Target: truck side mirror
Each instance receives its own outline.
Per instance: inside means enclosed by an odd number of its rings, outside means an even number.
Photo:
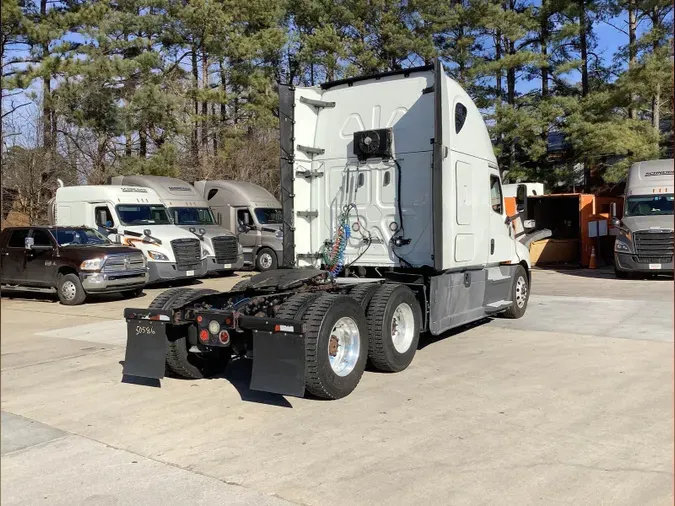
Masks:
[[[32,250],[34,245],[34,238],[30,237],[26,237],[25,240],[25,249],[28,250]]]
[[[612,202],[611,204],[610,202],[610,218],[613,218],[611,219],[617,218],[617,209],[616,202]]]
[[[611,219],[611,223],[613,227],[618,228],[621,226],[621,221],[620,219],[616,217],[612,217]]]
[[[249,231],[250,229],[248,225],[241,223],[238,227],[238,231],[242,233],[245,233]]]

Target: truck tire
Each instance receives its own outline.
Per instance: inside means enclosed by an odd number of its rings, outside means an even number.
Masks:
[[[381,284],[377,283],[365,283],[361,284],[357,284],[349,293],[349,296],[358,302],[365,311],[367,310],[368,306],[374,295],[381,286]]]
[[[310,306],[320,297],[325,295],[323,292],[315,293],[301,293],[293,295],[282,304],[276,313],[275,317],[282,319],[300,320],[304,315]]]
[[[504,316],[508,318],[515,319],[521,318],[526,312],[530,292],[529,287],[530,285],[528,276],[525,268],[520,264],[516,269],[512,282],[511,295],[513,303],[504,313]]]
[[[420,306],[414,293],[407,286],[393,283],[386,283],[379,287],[373,296],[366,314],[370,334],[369,356],[371,364],[378,370],[390,372],[397,372],[406,369],[412,361],[416,352],[419,340],[422,316]]]
[[[260,272],[265,272],[271,270],[276,269],[278,264],[277,259],[276,253],[271,249],[267,247],[262,247],[257,253],[255,263],[256,269]]]
[[[73,273],[59,275],[57,293],[61,304],[68,305],[78,305],[83,304],[87,296],[78,275]]]
[[[126,299],[131,299],[139,297],[143,292],[143,288],[136,288],[138,289],[129,290],[120,292],[121,296]]]
[[[234,284],[233,287],[229,290],[230,292],[237,291],[243,291],[250,287],[250,281],[247,279],[243,279]]]
[[[202,353],[196,353],[189,351],[191,346],[187,333],[187,326],[173,327],[176,332],[172,335],[167,335],[166,366],[167,371],[178,377],[189,379],[201,379],[222,372],[228,364],[231,354],[231,348],[215,348],[208,352]],[[202,296],[217,293],[217,290],[209,289],[195,289],[176,287],[165,291],[154,299],[148,308],[155,309],[174,309],[182,306]]]
[[[363,310],[359,304],[349,296],[329,294],[318,297],[308,308],[302,318],[306,329],[306,363],[305,382],[307,392],[321,398],[336,399],[349,395],[357,386],[364,372],[367,359],[368,327]]]

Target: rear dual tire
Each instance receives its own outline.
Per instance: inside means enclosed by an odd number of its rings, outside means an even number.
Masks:
[[[305,387],[307,392],[317,397],[327,399],[338,399],[349,395],[357,386],[364,372],[367,359],[368,341],[368,327],[363,309],[353,298],[343,295],[307,293],[294,295],[282,305],[276,316],[280,318],[302,320],[306,329],[305,352]]]
[[[190,351],[192,345],[189,338],[187,325],[166,328],[172,329],[172,333],[167,333],[166,370],[168,374],[187,379],[200,379],[212,376],[223,372],[230,360],[232,351],[229,347],[224,348],[216,347],[209,351],[198,353]],[[179,287],[167,290],[156,297],[150,305],[149,309],[162,309],[166,310],[178,308],[203,296],[219,292],[211,289],[192,289]]]
[[[369,358],[372,365],[378,370],[388,372],[398,372],[407,368],[414,358],[419,341],[422,317],[420,306],[415,295],[410,288],[404,285],[385,283],[375,291],[367,307],[367,318],[369,329]]]

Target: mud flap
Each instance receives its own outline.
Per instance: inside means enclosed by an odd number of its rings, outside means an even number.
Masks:
[[[127,343],[123,371],[124,375],[144,378],[159,379],[164,378],[166,356],[167,340],[165,323],[160,321],[138,320],[127,320]]]
[[[253,330],[253,362],[250,389],[292,396],[303,397],[305,390],[305,340],[303,334],[299,334],[280,332],[273,333]]]

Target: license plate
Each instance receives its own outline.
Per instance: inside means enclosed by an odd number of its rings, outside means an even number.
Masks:
[[[649,269],[657,270],[662,268],[662,264],[649,264]]]
[[[195,272],[194,270],[188,270],[190,271],[186,271],[186,276],[192,276],[196,273]]]
[[[224,263],[223,268],[227,269],[231,268],[231,264],[225,264]]]

